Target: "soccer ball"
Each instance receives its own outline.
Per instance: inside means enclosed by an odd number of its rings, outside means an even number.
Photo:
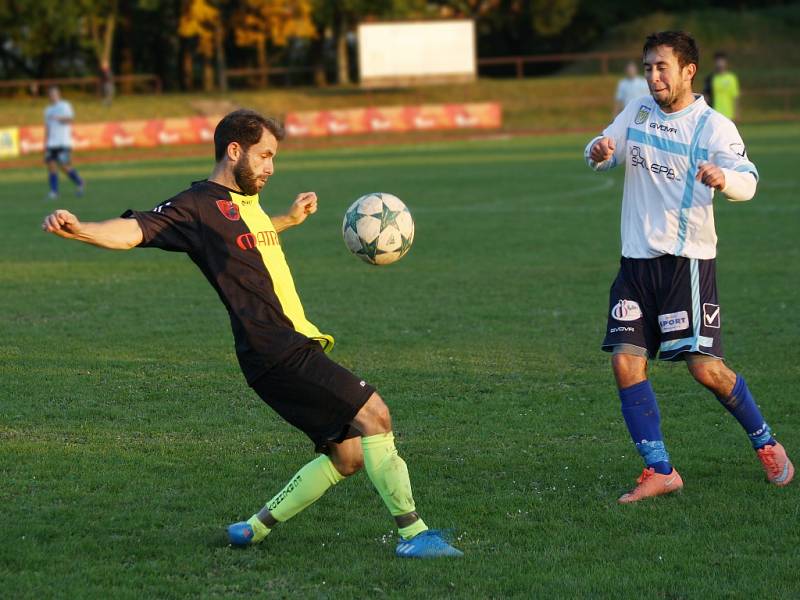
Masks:
[[[345,243],[351,252],[366,262],[375,265],[386,265],[397,261],[408,252],[413,242],[414,234],[414,223],[409,210],[401,200],[393,195],[385,193],[370,193],[359,198],[349,207],[344,216],[342,231]]]

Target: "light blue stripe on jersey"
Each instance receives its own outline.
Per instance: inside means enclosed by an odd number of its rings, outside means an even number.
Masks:
[[[713,339],[705,336],[700,335],[702,320],[702,316],[700,302],[700,297],[699,264],[698,259],[690,259],[690,273],[693,329],[693,336],[689,338],[665,341],[660,344],[660,353],[669,352],[678,349],[695,352],[700,351],[700,346],[709,348],[713,346]]]
[[[697,149],[700,137],[710,116],[712,113],[712,109],[708,109],[700,116],[693,135],[688,154],[689,160],[689,167],[687,173],[686,182],[680,210],[678,226],[678,242],[676,250],[674,254],[680,256],[684,248],[687,232],[689,216],[689,212],[694,200],[694,188],[698,165],[698,160],[707,160],[708,156],[706,151],[705,156],[699,155]]]
[[[759,175],[757,169],[753,163],[747,161],[747,163],[736,166],[733,170],[737,172],[747,172],[751,173],[755,176],[756,180],[759,180]]]
[[[686,144],[646,133],[640,130],[633,128],[628,128],[627,133],[627,140],[629,140],[648,145],[663,151],[690,158],[691,146]],[[702,160],[708,160],[708,150],[704,148],[695,148],[696,158]]]

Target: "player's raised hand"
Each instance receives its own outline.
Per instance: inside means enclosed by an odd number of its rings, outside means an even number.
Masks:
[[[726,182],[724,173],[721,168],[714,164],[709,162],[706,162],[699,166],[698,171],[695,179],[707,186],[721,191],[721,190],[725,188]]]
[[[81,229],[81,223],[75,215],[66,210],[59,209],[44,218],[42,225],[42,230],[66,238],[71,239],[76,238]]]
[[[298,194],[291,206],[288,214],[293,219],[296,224],[300,224],[310,215],[317,211],[317,195],[313,192],[303,192]]]
[[[596,142],[592,147],[590,154],[590,158],[596,163],[604,162],[612,157],[616,147],[615,142],[611,137],[603,137]]]

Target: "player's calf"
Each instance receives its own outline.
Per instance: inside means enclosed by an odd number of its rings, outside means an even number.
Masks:
[[[743,377],[730,370],[721,360],[700,355],[687,355],[687,364],[691,373],[696,380],[712,391],[720,402],[736,419],[745,431],[766,473],[767,479],[770,483],[780,486],[788,485],[794,477],[794,468],[783,446],[776,441],[769,426],[762,415]]]
[[[436,532],[431,532],[416,510],[407,465],[399,454],[395,445],[395,439],[391,429],[391,418],[388,408],[378,394],[374,393],[359,412],[353,422],[354,426],[364,433],[361,442],[365,470],[367,474],[396,523],[400,537],[397,549],[397,556],[405,558],[424,558],[442,556],[462,556],[461,552],[454,548]]]
[[[278,523],[288,520],[318,500],[329,488],[343,480],[344,476],[338,471],[329,457],[324,454],[305,465],[265,506],[261,511],[247,520],[230,525],[227,530],[230,543],[235,546],[246,546],[262,541]]]
[[[337,472],[344,477],[352,476],[364,468],[364,459],[360,437],[356,437],[347,439],[340,443],[329,443],[330,459]]]

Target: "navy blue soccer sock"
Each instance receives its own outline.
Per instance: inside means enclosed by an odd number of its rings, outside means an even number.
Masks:
[[[632,386],[619,390],[619,395],[622,406],[622,413],[632,439],[635,444],[647,467],[652,468],[658,473],[666,475],[673,471],[660,428],[660,415],[655,395],[648,379]]]
[[[731,394],[728,398],[718,397],[720,401],[737,420],[746,432],[754,449],[759,449],[767,445],[776,445],[776,441],[772,436],[771,430],[761,414],[745,381],[741,376],[737,375],[736,382]]]
[[[51,193],[56,194],[58,193],[58,173],[49,173],[48,178],[49,185]]]
[[[83,186],[83,181],[79,175],[76,169],[73,168],[68,171],[68,175],[70,179],[74,182],[76,186]]]

